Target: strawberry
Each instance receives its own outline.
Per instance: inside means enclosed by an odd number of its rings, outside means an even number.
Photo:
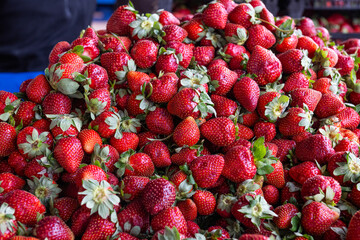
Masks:
[[[141,40],[137,42],[136,42],[131,50],[131,56],[134,60],[136,65],[141,68],[149,68],[154,65],[157,59],[157,56],[158,48],[155,44],[155,43],[149,40]]]
[[[284,188],[282,189],[281,190],[280,202],[283,204],[286,202],[289,202],[293,197],[297,202],[301,202],[302,200],[300,194],[300,189],[301,191],[300,185],[296,184],[293,182],[287,182]]]
[[[181,55],[176,55],[175,50],[170,48],[166,49],[164,48],[160,48],[159,53],[159,55],[155,65],[155,69],[157,74],[159,74],[161,72],[167,73],[172,72],[176,72],[178,68],[180,59],[181,59]]]
[[[83,64],[84,62],[84,61],[77,53],[69,51],[60,57],[59,62],[59,63],[64,64]]]
[[[238,239],[241,240],[269,240],[270,238],[266,236],[259,234],[242,234],[240,238]]]
[[[238,24],[230,23],[226,23],[226,25],[224,31],[225,37],[228,42],[233,43],[240,45],[244,44],[248,38],[248,33],[247,31],[242,25]]]
[[[170,207],[166,209],[155,215],[151,221],[151,226],[152,228],[155,232],[165,228],[165,226],[168,226],[169,228],[176,227],[179,232],[179,233],[187,235],[187,226],[186,221],[183,215],[179,209],[178,207]]]
[[[255,14],[255,10],[254,9],[250,4],[243,3],[238,5],[229,13],[228,18],[230,22],[242,25],[244,27],[247,29],[252,26],[251,17],[251,16]]]
[[[360,214],[358,210],[352,217],[348,227],[348,232],[347,230],[346,239],[349,240],[355,240],[359,235],[359,218]]]
[[[14,117],[15,122],[15,126],[17,126],[21,125],[25,127],[31,124],[31,123],[35,117],[36,111],[36,104],[30,101],[23,101],[23,103],[22,101],[17,109],[16,109]],[[43,113],[47,114],[46,113],[46,109],[43,108]],[[47,97],[46,96],[43,102],[44,104],[44,102]],[[61,106],[62,105],[58,106],[61,110]],[[51,94],[47,95],[48,96]]]
[[[293,107],[299,106],[298,107],[304,106],[304,104],[309,107],[309,111],[314,111],[322,96],[320,92],[312,89],[306,88],[297,88],[290,92],[290,95],[292,100],[290,104]]]
[[[216,90],[212,93],[214,94],[221,95],[225,95],[231,90],[233,86],[236,82],[237,76],[237,74],[226,67],[222,66],[215,66],[211,68],[209,68],[207,73],[211,79],[213,81],[217,81],[217,85]]]
[[[191,148],[182,148],[178,153],[174,153],[171,157],[171,159],[172,163],[177,165],[180,166],[186,164],[184,163],[190,164],[196,157],[200,156],[200,154],[204,155],[208,155],[210,154],[202,145],[198,148],[193,149]]]
[[[176,205],[179,208],[183,215],[186,221],[192,221],[196,219],[197,215],[197,207],[193,200],[189,199],[187,199],[183,201],[178,201]]]
[[[174,14],[168,11],[164,10],[160,11],[159,12],[159,24],[160,22],[163,26],[172,25],[179,25],[180,23],[179,19],[174,16]]]
[[[199,66],[207,66],[215,57],[215,48],[212,46],[198,46],[194,48],[194,54],[195,60]]]
[[[325,118],[339,113],[345,109],[346,107],[344,104],[335,94],[331,93],[326,93],[325,95],[324,93],[318,104],[314,112],[317,117],[321,118]]]
[[[100,114],[105,111],[107,111],[110,109],[111,103],[110,93],[108,89],[104,88],[100,88],[93,91],[88,95],[85,95],[85,99],[87,107],[92,117],[94,118],[95,114],[96,116]]]
[[[21,189],[24,187],[25,183],[25,181],[21,178],[11,173],[0,173],[0,196],[1,196],[16,189]]]
[[[177,125],[173,133],[173,139],[176,144],[180,147],[183,147],[184,145],[191,146],[195,145],[199,140],[200,138],[200,130],[198,126],[193,117],[189,116]]]
[[[316,31],[315,26],[313,22],[310,18],[304,17],[298,22],[297,29],[300,29],[302,31],[303,35],[311,37],[315,35],[316,35]]]
[[[258,229],[265,218],[273,219],[272,218],[278,216],[274,212],[270,210],[270,206],[262,196],[251,193],[247,193],[239,198],[237,202],[233,206],[231,210],[232,215],[242,224],[249,228],[255,228],[256,226]]]
[[[238,107],[237,103],[235,101],[231,100],[228,98],[218,95],[212,94],[211,97],[211,101],[214,103],[214,107],[218,117],[230,117],[231,115],[235,115],[236,111]]]
[[[292,179],[301,184],[305,184],[303,183],[308,179],[313,177],[317,175],[321,175],[321,171],[320,170],[314,162],[306,161],[290,168],[289,173]]]
[[[29,84],[26,89],[26,94],[29,100],[38,104],[42,102],[43,98],[48,94],[49,94],[52,89],[50,85],[43,74],[36,76]]]
[[[101,182],[103,180],[107,180],[106,174],[104,170],[103,170],[99,167],[95,165],[86,165],[78,170],[76,174],[75,181],[76,185],[79,187],[81,187],[83,185],[83,181],[91,179]]]
[[[0,122],[0,136],[2,140],[0,144],[0,156],[3,157],[9,156],[10,154],[16,150],[16,139],[17,135],[16,130],[13,126],[9,124],[4,122]]]
[[[323,194],[327,194],[323,196],[323,201],[327,203],[334,204],[338,203],[341,197],[342,192],[341,191],[341,187],[339,183],[333,178],[327,176],[317,175],[315,176],[310,178],[306,180],[303,184],[301,192],[301,195],[303,199],[313,199],[310,197],[314,196],[314,197],[317,201],[317,196],[314,195]]]
[[[90,218],[89,222],[84,233],[82,237],[83,240],[100,239],[106,239],[107,237],[111,237],[112,235],[116,230],[115,223],[111,222],[109,219],[105,219],[101,217],[97,214],[93,214]]]
[[[228,14],[223,4],[217,2],[215,3],[210,3],[204,10],[202,14],[202,19],[205,25],[206,25],[215,29],[224,29],[226,25]]]
[[[336,65],[335,64],[335,68],[339,69],[339,74],[340,72],[341,76],[348,75],[350,75],[351,71],[354,67],[354,61],[352,57],[350,56],[345,55],[341,54],[338,54],[338,61]]]
[[[231,217],[231,210],[232,206],[237,200],[238,199],[234,196],[230,194],[222,194],[218,197],[217,201],[216,212],[222,217],[227,218]]]
[[[44,131],[40,131],[30,126],[25,128],[20,131],[17,137],[17,145],[20,153],[24,155],[27,158],[31,159],[37,156],[44,155],[48,150],[52,149],[53,142],[53,138],[51,134],[48,132]]]
[[[14,216],[16,217],[17,221],[30,226],[34,226],[36,223],[37,214],[43,214],[46,210],[45,206],[41,203],[39,199],[30,193],[22,190],[14,190],[6,194],[3,199],[3,202],[7,203],[9,206],[15,210]]]
[[[122,138],[118,139],[114,137],[111,137],[110,140],[110,145],[112,145],[119,153],[120,154],[129,150],[130,149],[131,149],[135,150],[137,147],[139,143],[139,138],[135,133],[129,132],[124,132]]]
[[[116,72],[120,72],[118,74],[125,69],[123,68],[127,66],[128,66],[128,62],[131,60],[131,56],[128,54],[124,52],[106,52],[101,55],[100,60],[102,67],[106,69],[108,73],[109,80],[113,82],[118,80]]]
[[[122,35],[128,35],[130,32],[130,28],[128,25],[136,19],[136,12],[131,3],[130,5],[123,5],[118,7],[110,17],[107,23],[106,27],[106,31],[114,33],[121,36]]]
[[[275,46],[275,50],[280,53],[282,53],[288,51],[288,50],[296,48],[296,47],[298,43],[298,37],[294,34],[291,35],[291,36],[280,39],[281,40],[277,42]]]
[[[307,51],[304,50],[292,49],[278,55],[277,56],[280,61],[282,65],[283,72],[289,74],[297,72],[306,71],[311,67],[311,60],[307,55]]]
[[[249,37],[247,41],[246,42],[246,47],[250,50],[248,51],[253,52],[255,50],[255,46],[259,45],[260,46],[266,49],[270,48],[276,43],[276,39],[272,32],[268,30],[265,26],[256,24],[248,28]]]
[[[98,65],[94,64],[90,64],[84,67],[82,74],[86,78],[90,88],[94,90],[102,88],[108,88],[108,81],[109,79],[107,71],[102,67]]]
[[[99,134],[95,131],[91,129],[84,129],[79,133],[78,138],[80,141],[82,146],[85,153],[91,154],[94,150],[95,145],[98,144],[101,146],[102,144],[102,140]]]
[[[133,200],[142,194],[142,193],[150,179],[146,177],[136,176],[127,176],[123,178],[123,179],[120,186],[121,190],[121,195],[122,199],[128,202]]]
[[[164,31],[166,35],[162,39],[166,42],[176,41],[183,42],[184,40],[188,35],[187,31],[183,28],[179,26],[175,25],[168,25],[163,27],[163,31]]]
[[[263,195],[265,199],[269,204],[274,206],[278,204],[280,196],[279,190],[274,186],[272,185],[267,185],[262,188]]]
[[[337,180],[341,185],[348,185],[352,183],[356,183],[357,181],[358,172],[354,166],[358,165],[359,159],[353,153],[349,152],[343,153],[345,152],[340,152],[333,154],[329,160],[328,165],[328,170],[333,178]]]
[[[283,165],[280,160],[275,163],[271,164],[271,165],[274,169],[272,173],[266,174],[266,182],[275,186],[275,187],[280,189],[284,187],[285,185],[284,170]]]
[[[174,127],[173,118],[169,112],[164,108],[157,108],[148,114],[145,119],[146,125],[149,129],[151,131],[156,134],[170,135],[174,130]]]
[[[27,164],[27,161],[25,157],[17,150],[11,153],[8,158],[8,162],[9,166],[13,168],[14,169],[16,174],[20,176],[24,176],[24,169]]]
[[[234,142],[235,138],[235,126],[233,122],[229,119],[224,117],[217,117],[219,118],[215,118],[211,119],[200,126],[200,131],[203,136],[208,140],[217,146],[226,146]]]
[[[46,238],[50,240],[61,239],[75,239],[74,235],[70,228],[66,225],[66,223],[56,216],[46,216],[46,217],[39,221],[36,225],[33,231],[35,237],[42,238],[40,239],[44,239]]]
[[[81,55],[81,58],[85,61],[83,62],[88,62],[95,59],[95,58],[99,56],[100,52],[99,48],[98,47],[98,40],[93,38],[85,37],[83,36],[82,38],[78,38],[74,40],[71,44],[72,51],[78,52],[79,51]]]
[[[16,235],[16,231],[18,227],[18,225],[15,219],[14,212],[15,210],[12,208],[6,203],[2,203],[0,206],[1,221],[1,225],[0,236],[2,239],[13,239],[12,237]]]
[[[357,143],[352,141],[348,139],[343,139],[339,141],[338,141],[337,145],[334,148],[335,152],[340,152],[347,151],[352,152],[356,155],[360,154],[359,153],[359,149]]]
[[[132,44],[132,42],[130,38],[125,36],[120,36],[106,35],[102,38],[100,38],[101,43],[102,43],[105,50],[112,50],[115,52],[125,52],[130,51],[130,47]]]
[[[47,115],[47,117],[51,119],[51,123],[49,127],[54,138],[57,139],[64,137],[73,136],[77,136],[82,126],[82,122],[79,118],[74,115],[63,114],[61,115]],[[33,124],[34,128],[35,126],[37,125]]]
[[[71,101],[69,97],[61,93],[57,92],[58,93],[51,93],[47,95],[44,99],[42,103],[42,109],[44,114],[70,114],[72,105]]]
[[[54,157],[63,168],[70,173],[71,173],[75,172],[78,168],[83,158],[84,154],[84,152],[82,148],[81,142],[78,138],[74,137],[66,137],[68,138],[63,138],[58,141],[55,146],[54,151]]]
[[[253,112],[256,108],[260,94],[260,90],[259,87],[256,82],[252,79],[248,77],[244,77],[235,83],[233,90],[234,95],[237,101],[248,111]]]
[[[142,199],[140,198],[136,198],[131,202],[121,211],[117,214],[119,225],[125,232],[134,234],[135,235],[139,234],[140,232],[144,233],[150,226],[150,215],[147,213],[142,204]]]
[[[158,78],[152,79],[149,91],[153,91],[149,98],[152,101],[158,103],[165,103],[169,102],[172,97],[177,93],[178,89],[178,78],[175,73],[165,73],[165,74]]]
[[[204,27],[201,23],[201,21],[195,20],[193,19],[189,21],[182,26],[188,33],[188,38],[194,41],[197,41],[201,39],[203,34],[201,33],[204,31]]]
[[[193,200],[196,205],[198,213],[201,215],[210,215],[213,213],[214,213],[216,205],[216,200],[214,196],[211,192],[203,190],[197,190],[193,196]]]
[[[273,143],[277,145],[278,149],[276,156],[282,162],[284,162],[286,159],[288,154],[294,149],[296,145],[295,141],[291,140],[283,139],[275,139],[270,142]]]
[[[287,115],[279,120],[279,132],[285,136],[294,136],[302,133],[308,131],[311,126],[312,116],[312,112],[308,109],[306,105],[304,105],[305,109],[298,107],[291,108],[287,111]]]
[[[54,46],[49,55],[49,64],[51,65],[57,63],[59,59],[59,55],[69,50],[71,46],[70,45],[67,41],[61,41],[54,45]]]
[[[225,162],[223,157],[216,155],[208,155],[204,156],[198,157],[193,160],[190,165],[190,169],[194,178],[196,182],[199,187],[206,188],[211,186],[216,183],[220,176],[224,167],[224,162]]]
[[[74,213],[71,218],[71,229],[73,232],[75,236],[81,236],[85,231],[88,225],[90,218],[90,209],[88,209],[84,204],[83,206],[77,209]]]
[[[183,59],[179,59],[179,65],[183,67],[184,68],[188,68],[189,65],[193,56],[193,48],[191,45],[182,43],[177,41],[171,41],[164,46],[166,50],[167,49],[170,48],[175,50],[176,55],[177,55],[181,54],[182,58]],[[185,25],[182,27],[185,28]]]
[[[156,168],[157,167],[167,167],[171,165],[170,153],[167,147],[163,142],[159,141],[153,141],[144,146],[143,152],[149,155],[153,162]]]
[[[319,45],[311,38],[307,36],[302,36],[298,38],[298,42],[296,48],[302,50],[307,50],[309,58],[313,58],[316,51],[319,47]]]
[[[121,232],[123,233],[119,233],[118,236],[117,240],[118,239],[119,240],[123,239],[121,240],[139,240],[139,238],[133,236],[127,233]]]
[[[293,217],[299,212],[298,208],[294,205],[290,203],[288,203],[275,208],[274,212],[279,216],[273,218],[273,220],[276,226],[280,229],[288,229],[290,228],[292,224],[291,222]]]
[[[242,146],[236,146],[227,151],[224,157],[225,163],[222,173],[223,176],[232,181],[238,183],[242,182],[255,176],[257,170],[255,165],[254,160],[249,148]]]
[[[357,127],[360,123],[360,117],[354,109],[349,107],[346,107],[344,110],[337,114],[336,113],[336,117],[340,120],[341,126],[342,128],[346,128],[350,130],[353,130],[357,128]]]
[[[143,153],[136,153],[131,149],[121,153],[119,161],[114,165],[118,168],[117,173],[118,177],[123,175],[128,176],[143,176],[150,177],[154,172],[154,165],[151,159],[147,154]]]
[[[314,56],[313,61],[314,62],[322,67],[333,67],[337,64],[338,60],[338,56],[336,52],[334,50],[327,47],[323,47],[318,49],[317,49]]]
[[[265,142],[269,142],[274,139],[274,138],[276,134],[276,128],[275,124],[268,122],[257,122],[254,127],[254,134],[256,138],[259,138],[263,136],[265,137]],[[275,153],[274,155],[276,155]]]
[[[147,212],[148,212],[152,215],[155,215],[164,210],[170,207],[175,201],[175,187],[168,181],[162,178],[158,178],[150,181],[145,187],[143,191],[142,202]]]
[[[77,200],[73,198],[67,197],[61,197],[63,198],[58,198],[54,200],[54,205],[52,211],[55,211],[53,212],[58,213],[59,217],[65,222],[67,222],[71,217],[75,211],[79,208],[79,204]]]
[[[257,76],[253,79],[261,86],[270,83],[275,82],[281,75],[282,70],[282,66],[280,60],[270,51],[260,46],[255,46],[253,51],[247,64],[247,70],[250,74],[254,74]]]
[[[304,230],[309,234],[317,236],[321,235],[330,228],[330,227],[339,217],[339,213],[336,211],[331,209],[322,203],[316,202],[312,202],[305,206],[304,206],[301,212],[301,224]]]

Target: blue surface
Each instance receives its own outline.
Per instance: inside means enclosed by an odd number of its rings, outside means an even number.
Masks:
[[[31,72],[11,73],[6,73],[0,72],[0,90],[4,90],[10,92],[19,92],[19,88],[22,82],[28,79],[34,78],[35,77],[40,74],[43,74],[43,71],[39,71],[41,72]]]
[[[111,5],[115,4],[116,0],[97,0],[97,4],[103,4],[105,5],[110,4],[108,5],[112,4]]]

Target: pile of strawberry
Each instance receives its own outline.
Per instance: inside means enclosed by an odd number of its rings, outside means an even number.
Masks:
[[[128,240],[145,239],[174,240],[189,239],[208,240],[237,239],[242,240],[293,239],[356,240],[360,235],[360,175],[359,141],[360,105],[360,39],[349,39],[338,46],[331,42],[326,28],[316,28],[310,19],[275,18],[259,0],[238,4],[230,0],[219,0],[205,5],[194,15],[185,15],[181,22],[170,12],[161,10],[153,14],[139,15],[131,4],[119,7],[108,21],[106,30],[96,31],[87,27],[73,43],[58,42],[49,55],[49,66],[43,74],[23,82],[17,95],[0,90],[0,239],[97,240],[115,239]]]

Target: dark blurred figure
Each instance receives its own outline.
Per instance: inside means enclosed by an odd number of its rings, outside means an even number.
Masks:
[[[134,5],[135,9],[141,13],[151,13],[155,12],[159,9],[162,9],[168,11],[172,11],[173,0],[131,0],[131,1]],[[128,4],[128,0],[117,0],[116,4],[115,5],[116,8],[122,5],[124,5]]]
[[[42,71],[48,66],[48,56],[54,45],[60,41],[68,41],[70,44],[74,39],[78,37],[81,31],[91,24],[92,19],[96,6],[96,0],[0,0],[0,72],[13,72]]]

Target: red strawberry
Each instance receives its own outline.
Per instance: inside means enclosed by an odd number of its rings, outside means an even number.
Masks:
[[[149,40],[141,40],[137,42],[136,42],[131,50],[131,56],[134,60],[136,65],[141,68],[149,68],[154,65],[157,59],[157,56],[158,48],[155,44],[155,43]]]
[[[217,146],[226,146],[234,142],[235,138],[235,126],[233,122],[229,119],[224,117],[218,117],[220,118],[215,118],[211,119],[200,126],[200,131],[203,136],[208,140]]]
[[[310,82],[307,76],[300,72],[294,72],[296,73],[292,73],[287,79],[284,86],[283,90],[287,93],[294,90],[298,88],[308,88],[310,83]]]
[[[296,157],[301,161],[310,161],[314,162],[316,158],[319,164],[322,164],[328,161],[328,157],[332,155],[335,151],[332,147],[331,140],[327,137],[322,135],[316,134],[315,134],[298,143],[297,144],[295,152]]]
[[[217,2],[215,3],[210,3],[205,9],[202,14],[202,19],[205,25],[206,25],[215,29],[224,29],[226,25],[228,14],[223,4]]]
[[[292,225],[291,221],[294,216],[299,212],[298,208],[294,205],[290,203],[288,203],[275,208],[274,212],[279,216],[273,218],[273,220],[274,222],[277,227],[281,229],[289,229]]]
[[[173,118],[169,112],[164,108],[160,108],[158,107],[153,111],[149,112],[145,119],[146,124],[149,130],[156,134],[170,135],[174,130],[174,127]]]
[[[84,62],[84,60],[76,53],[70,51],[61,56],[59,60],[59,63],[64,64],[83,64]]]
[[[116,37],[112,35],[105,35],[104,38],[100,38],[101,43],[102,43],[105,50],[109,50],[111,49],[115,52],[123,52],[130,51],[130,47],[132,44],[132,42],[130,38],[125,36],[116,36]]]
[[[311,58],[313,58],[316,50],[319,48],[319,45],[311,38],[307,36],[302,36],[298,38],[298,42],[296,48],[301,50],[303,49],[308,51],[308,56]]]
[[[71,217],[75,211],[79,208],[79,204],[77,200],[73,198],[67,197],[61,197],[63,198],[58,198],[54,200],[54,207],[53,211],[56,213],[58,213],[59,217],[65,222],[67,222]]]
[[[71,218],[71,229],[73,232],[75,236],[81,236],[85,231],[90,219],[90,212],[91,210],[89,209],[84,205],[75,211]]]
[[[72,51],[73,51],[77,52],[79,47],[80,50],[81,58],[83,58],[84,62],[88,62],[95,59],[95,58],[99,56],[100,52],[99,48],[98,47],[98,40],[93,38],[85,37],[83,36],[82,38],[78,38],[74,40],[71,44]]]
[[[85,151],[85,153],[91,154],[94,150],[95,145],[98,144],[101,146],[102,144],[102,140],[99,134],[95,131],[91,129],[84,129],[79,133],[78,138],[80,141],[84,151]]]
[[[166,49],[170,48],[175,49],[175,51],[176,55],[177,55],[181,54],[182,58],[182,61],[180,58],[179,65],[183,67],[183,68],[187,68],[189,65],[193,56],[193,48],[190,44],[186,44],[176,41],[172,41],[166,44],[165,47]],[[184,29],[185,27],[186,23],[183,27]],[[189,34],[190,36],[190,33]]]
[[[135,133],[129,132],[125,132],[121,134],[123,135],[123,137],[119,139],[112,137],[110,139],[110,145],[112,145],[119,153],[120,154],[129,150],[130,149],[131,149],[135,150],[137,147],[139,142],[139,138]]]
[[[242,25],[243,27],[248,28],[251,26],[252,26],[252,22],[250,20],[252,15],[256,15],[255,14],[254,8],[249,4],[243,3],[237,6],[229,13],[228,18],[230,22]]]
[[[293,49],[292,49],[278,55],[277,56],[280,61],[282,65],[283,72],[289,74],[297,72],[305,71],[309,69],[311,65],[311,59],[307,56],[307,52],[303,50]]]
[[[193,200],[189,199],[187,199],[183,201],[178,201],[176,205],[180,210],[182,213],[184,217],[187,221],[192,221],[196,219],[197,215],[197,207]]]
[[[160,141],[153,141],[146,145],[145,146],[143,152],[149,155],[153,162],[156,168],[157,167],[167,167],[171,165],[170,153],[167,146],[162,142]]]
[[[257,122],[254,127],[254,134],[256,138],[265,137],[265,142],[269,142],[274,139],[274,138],[276,135],[276,128],[275,124],[268,122]],[[276,154],[272,154],[275,156],[276,156]]]
[[[218,155],[205,155],[207,156],[202,156],[194,159],[191,163],[190,165],[190,169],[195,180],[198,186],[203,188],[207,188],[211,186],[216,183],[220,176],[222,172],[224,165],[224,158]]]
[[[213,213],[214,213],[216,205],[216,200],[214,196],[211,192],[203,190],[197,190],[193,196],[192,195],[193,200],[196,205],[198,213],[201,215],[210,215]]]
[[[41,103],[44,97],[48,94],[49,94],[52,89],[50,85],[43,74],[36,76],[29,84],[26,89],[26,94],[29,99],[30,100],[36,103]]]
[[[2,228],[0,232],[0,237],[3,239],[14,239],[17,231],[18,225],[15,219],[14,213],[14,209],[10,207],[9,207],[7,203],[2,203],[0,206],[0,211],[2,224]]]
[[[17,126],[21,124],[25,127],[31,124],[31,123],[35,117],[36,109],[36,104],[32,102],[28,101],[22,101],[16,111],[14,117],[16,127]],[[46,111],[48,110],[46,107],[45,109],[43,104],[43,112],[45,114],[49,113]],[[61,111],[62,107],[61,104],[59,104],[59,108]],[[43,102],[44,104],[45,99],[47,99],[47,97],[46,96]],[[51,94],[47,95],[48,96]]]
[[[200,130],[198,126],[193,117],[189,116],[177,125],[173,133],[173,139],[176,144],[180,147],[183,147],[184,145],[191,146],[195,145],[199,140],[200,138]]]
[[[231,115],[235,115],[238,106],[236,102],[225,97],[213,94],[212,93],[211,98],[212,102],[214,103],[214,107],[218,117],[230,117]]]
[[[201,155],[199,154],[205,155],[209,155],[210,153],[205,147],[202,151],[201,148],[203,148],[203,146],[201,147],[196,149],[186,148],[182,148],[179,152],[172,155],[171,158],[172,163],[177,165],[180,166],[185,164],[185,163],[189,164],[197,157]]]
[[[298,37],[294,34],[293,34],[289,37],[282,38],[280,41],[278,41],[275,47],[275,50],[278,52],[282,53],[288,51],[288,50],[296,48],[296,47],[298,43]]]
[[[302,198],[306,200],[310,197],[314,196],[322,192],[323,193],[327,196],[323,195],[324,199],[322,201],[332,204],[337,204],[341,197],[342,192],[340,184],[333,178],[327,176],[317,175],[308,179],[304,182],[301,190],[301,194]],[[330,196],[330,192],[332,192],[332,196]],[[327,197],[329,196],[330,198]]]
[[[106,172],[99,167],[95,165],[86,165],[78,170],[75,178],[75,182],[78,187],[80,187],[83,185],[83,181],[92,179],[97,181],[100,182],[103,180],[107,180]]]
[[[301,224],[304,230],[308,233],[312,235],[317,236],[321,235],[328,230],[333,223],[339,218],[339,213],[331,209],[323,203],[316,202],[312,202],[302,208],[301,215],[302,213],[301,220]]]
[[[338,61],[336,65],[335,64],[335,68],[339,69],[339,74],[340,72],[341,76],[348,75],[350,75],[351,71],[354,67],[354,61],[352,57],[351,56],[347,56],[342,54],[338,54]]]
[[[197,41],[201,39],[200,35],[204,30],[204,26],[202,26],[201,21],[199,21],[194,19],[189,21],[182,26],[188,33],[188,38],[194,41]]]
[[[318,49],[317,49],[314,56],[313,61],[314,62],[322,67],[333,67],[337,64],[338,60],[338,56],[336,52],[334,50],[327,47],[323,47]]]
[[[257,76],[253,79],[261,86],[270,83],[275,82],[281,75],[282,70],[282,66],[280,60],[270,51],[260,46],[255,46],[253,50],[247,65],[247,70],[250,74],[254,74]]]
[[[57,63],[59,59],[59,55],[69,50],[70,48],[70,44],[68,42],[64,41],[61,41],[54,45],[54,46],[52,50],[49,55],[49,61],[50,65]]]
[[[350,130],[352,130],[356,129],[360,122],[360,117],[354,109],[349,107],[346,107],[344,110],[337,114],[336,113],[336,117],[340,120],[341,126],[341,127],[346,128]]]
[[[118,79],[116,75],[116,72],[120,71],[119,72],[124,70],[124,67],[128,65],[129,60],[131,60],[131,56],[128,54],[124,52],[106,52],[102,54],[101,55],[100,60],[102,67],[103,67],[107,70],[110,81],[117,81]]]
[[[321,175],[321,171],[320,170],[314,162],[306,161],[290,168],[289,173],[292,179],[301,184],[305,184],[303,183],[308,179],[317,175]]]
[[[179,19],[174,16],[171,12],[164,10],[163,9],[159,15],[159,24],[160,22],[163,26],[172,25],[179,25],[180,23]]]
[[[93,214],[90,218],[89,222],[83,235],[81,239],[84,240],[102,239],[106,239],[107,237],[111,237],[112,235],[116,230],[115,223],[112,222],[108,219],[104,219],[97,214]]]
[[[248,40],[246,42],[246,47],[250,50],[248,51],[253,52],[256,46],[258,45],[266,49],[268,49],[272,47],[276,42],[276,38],[275,37],[270,30],[268,30],[265,26],[256,24],[256,25],[251,26],[248,30],[249,36]]]
[[[213,81],[217,81],[218,88],[217,86],[216,89],[213,93],[214,94],[221,95],[225,95],[231,90],[233,86],[236,82],[237,76],[237,74],[226,67],[222,66],[215,66],[211,68],[209,68],[207,73],[211,79]]]
[[[67,240],[75,239],[74,235],[70,228],[66,225],[66,223],[56,216],[46,216],[46,217],[39,221],[36,225],[33,231],[35,237],[42,239],[46,238],[50,240],[60,239]]]
[[[274,206],[278,204],[280,196],[279,190],[274,186],[272,185],[267,185],[262,188],[263,195],[265,199],[269,204]]]
[[[236,146],[227,151],[224,158],[225,160],[225,164],[222,173],[223,176],[232,181],[238,183],[242,182],[255,176],[257,170],[255,165],[254,160],[249,148],[242,146]]]
[[[78,168],[83,158],[84,154],[81,143],[79,139],[75,137],[66,137],[68,138],[63,138],[58,141],[55,146],[54,151],[54,157],[63,168],[70,173],[71,173],[75,172]]]
[[[240,240],[269,240],[270,238],[266,236],[259,234],[242,234],[239,239]]]
[[[154,216],[151,222],[151,226],[152,228],[155,232],[161,230],[165,228],[165,226],[168,226],[169,228],[176,227],[179,232],[179,233],[187,235],[187,224],[185,219],[178,207],[169,207],[161,212]]]
[[[165,103],[169,102],[172,97],[177,93],[178,89],[178,78],[175,73],[165,73],[165,74],[158,78],[152,79],[151,84],[152,90],[148,90],[153,92],[152,93],[149,98],[152,101],[158,103]]]
[[[33,127],[30,126],[25,128],[20,131],[17,137],[17,143],[19,151],[22,154],[27,158],[31,159],[37,156],[44,155],[45,155],[48,150],[52,149],[53,143],[53,138],[51,134],[49,132],[43,131],[38,130]]]
[[[285,136],[293,136],[298,135],[304,132],[308,131],[311,126],[312,117],[312,113],[308,110],[306,105],[305,109],[298,107],[291,108],[287,111],[287,115],[279,120],[279,125],[278,125],[280,133]]]
[[[155,65],[155,70],[158,75],[161,72],[167,73],[172,72],[176,72],[178,68],[181,57],[180,55],[176,55],[176,53],[174,49],[169,49],[171,48],[166,49],[164,48],[160,48],[159,53],[159,55]]]
[[[141,176],[150,177],[154,172],[154,165],[151,159],[147,154],[143,153],[136,153],[131,149],[121,154],[119,161],[114,165],[118,168],[117,175],[120,176],[124,175],[127,176]]]
[[[24,169],[27,164],[27,160],[26,159],[20,152],[16,150],[11,153],[8,158],[8,164],[14,169],[16,174],[20,176],[24,176]],[[0,125],[1,127],[1,123]]]
[[[142,204],[142,199],[140,198],[136,198],[127,205],[123,210],[119,212],[117,216],[118,216],[119,225],[125,232],[135,234],[140,233],[139,230],[144,233],[149,227],[150,223],[149,215],[144,208]]]
[[[360,221],[359,216],[360,218],[360,213],[358,210],[353,216],[349,224],[347,233],[346,238],[348,240],[354,240],[358,238],[359,234],[359,227]]]
[[[284,170],[283,165],[280,160],[275,163],[270,165],[275,169],[270,174],[266,174],[266,182],[275,186],[275,187],[280,189],[284,187],[285,185]]]
[[[290,92],[291,100],[292,100],[290,105],[293,107],[300,107],[304,106],[305,103],[309,109],[309,111],[314,111],[320,100],[322,96],[322,94],[318,91],[312,89],[306,88],[298,88]]]
[[[179,26],[175,25],[168,25],[163,27],[163,31],[164,31],[166,35],[162,39],[166,42],[176,41],[183,42],[185,38],[186,38],[188,34],[186,30],[183,28]]]
[[[37,214],[44,214],[46,210],[45,206],[43,205],[37,197],[28,192],[21,190],[14,190],[6,194],[3,199],[3,202],[7,203],[9,206],[15,210],[14,216],[15,216],[17,220],[24,224],[31,226],[35,225],[37,221]]]
[[[88,80],[89,87],[94,90],[102,88],[108,88],[108,80],[109,80],[107,72],[104,68],[96,64],[89,64],[83,69],[83,73],[84,75]]]
[[[58,93],[51,93],[47,95],[44,99],[42,103],[42,109],[44,114],[70,114],[72,105],[71,101],[69,97],[61,93],[57,92]]]
[[[335,94],[331,93],[326,93],[325,95],[324,93],[318,104],[314,112],[317,117],[321,118],[325,118],[339,113],[345,109],[346,107],[344,104]]]
[[[7,173],[3,172],[5,173],[0,173],[0,196],[1,196],[16,189],[21,189],[24,187],[25,183],[25,181],[21,178],[11,173]]]
[[[303,35],[311,37],[315,35],[316,35],[316,31],[315,26],[313,22],[310,18],[304,17],[299,21],[299,23],[296,29],[300,29],[302,31]]]
[[[7,123],[3,122],[0,122],[0,136],[2,140],[0,144],[0,156],[3,157],[9,156],[10,154],[16,150],[16,140],[17,134],[15,128],[11,125]]]
[[[198,46],[194,48],[194,54],[195,60],[199,66],[206,66],[214,59],[215,55],[215,48],[212,46]]]
[[[256,108],[260,94],[260,90],[258,84],[252,79],[248,77],[243,77],[245,78],[241,78],[238,82],[236,82],[233,89],[234,95],[237,101],[247,110],[251,112],[253,112]]]
[[[231,23],[227,23],[224,30],[225,37],[228,42],[234,43],[240,45],[244,44],[245,42],[248,38],[248,33],[247,31],[242,25],[238,24]]]
[[[130,31],[130,27],[128,25],[136,19],[135,10],[132,6],[123,5],[123,6],[118,7],[114,12],[109,19],[107,23],[106,30],[109,32],[111,32],[121,36],[122,35],[129,35]]]
[[[123,178],[123,179],[120,186],[122,195],[122,199],[128,202],[133,200],[142,194],[142,193],[150,179],[146,177],[136,176],[127,176]]]

